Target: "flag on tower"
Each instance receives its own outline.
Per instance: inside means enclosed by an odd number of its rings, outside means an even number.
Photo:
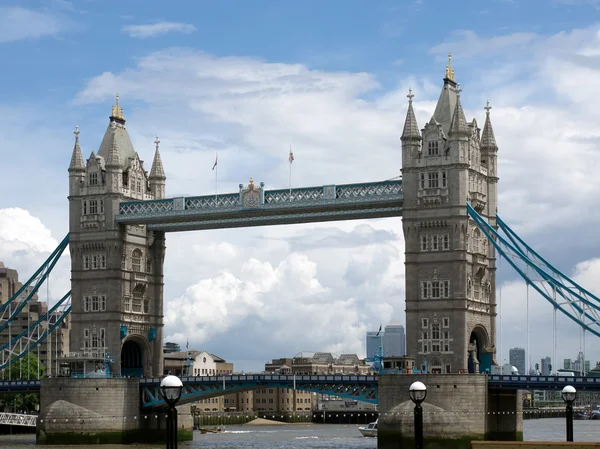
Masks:
[[[289,159],[290,164],[294,161],[294,157],[293,153],[291,149],[291,148],[290,146]]]
[[[217,152],[214,164],[212,168],[212,170],[215,170],[216,166],[217,168],[218,160],[218,154]]]
[[[376,336],[380,336],[379,335],[382,329],[382,324],[380,324],[380,327],[376,335]]]

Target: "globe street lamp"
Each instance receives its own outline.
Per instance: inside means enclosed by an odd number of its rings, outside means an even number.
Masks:
[[[181,380],[177,376],[171,375],[167,375],[162,380],[160,386],[160,390],[163,397],[168,406],[166,427],[167,429],[167,436],[166,449],[177,449],[177,415],[175,405],[179,400],[181,396],[183,385]]]
[[[415,449],[423,449],[423,416],[421,404],[425,399],[427,394],[427,387],[421,382],[418,381],[411,384],[409,388],[409,396],[415,405],[414,412],[414,422],[415,444]]]
[[[573,403],[576,397],[576,390],[572,385],[568,385],[563,388],[561,395],[566,404],[566,438],[568,442],[573,442]]]

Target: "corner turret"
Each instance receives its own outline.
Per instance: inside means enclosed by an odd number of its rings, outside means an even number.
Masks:
[[[461,90],[457,88],[456,95],[456,99],[455,108],[453,112],[452,120],[449,129],[449,135],[450,139],[458,137],[469,137],[469,128],[468,128],[465,116],[460,100],[460,94]]]
[[[159,148],[160,141],[158,136],[156,136],[155,145],[155,153],[153,162],[150,173],[149,180],[150,189],[155,199],[161,199],[165,198],[165,184],[166,178],[162,162],[160,155]]]
[[[75,136],[75,142],[71,160],[68,170],[69,174],[69,192],[70,196],[79,194],[81,186],[85,183],[85,167],[79,141],[79,136],[80,132],[77,125],[74,132]]]
[[[421,151],[421,144],[422,138],[417,123],[413,107],[412,100],[414,96],[410,88],[407,97],[409,99],[407,112],[403,132],[401,136],[402,147],[403,167],[407,167],[413,159],[419,155]]]

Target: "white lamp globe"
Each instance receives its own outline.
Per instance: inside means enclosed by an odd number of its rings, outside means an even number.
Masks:
[[[415,404],[419,404],[425,400],[427,393],[427,388],[422,382],[418,381],[411,384],[409,388],[409,394],[411,399]]]
[[[568,385],[563,388],[561,395],[562,397],[565,402],[570,403],[574,401],[576,397],[576,390],[573,386],[569,385]]]
[[[183,386],[182,382],[177,376],[171,375],[166,375],[162,380],[160,384],[160,388],[163,395],[168,404],[172,405],[177,402],[180,398]]]

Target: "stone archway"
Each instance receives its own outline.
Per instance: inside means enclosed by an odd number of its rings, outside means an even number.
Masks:
[[[136,335],[132,335],[124,341],[121,350],[121,375],[127,377],[141,377],[149,374],[151,366],[151,356],[148,342]]]
[[[473,329],[470,335],[468,353],[468,373],[483,373],[490,370],[493,358],[493,353],[488,352],[487,349],[489,346],[489,336],[486,328],[481,325],[476,325]]]
[[[442,374],[443,372],[442,362],[438,357],[434,357],[431,361],[429,368],[429,372],[435,374]]]

